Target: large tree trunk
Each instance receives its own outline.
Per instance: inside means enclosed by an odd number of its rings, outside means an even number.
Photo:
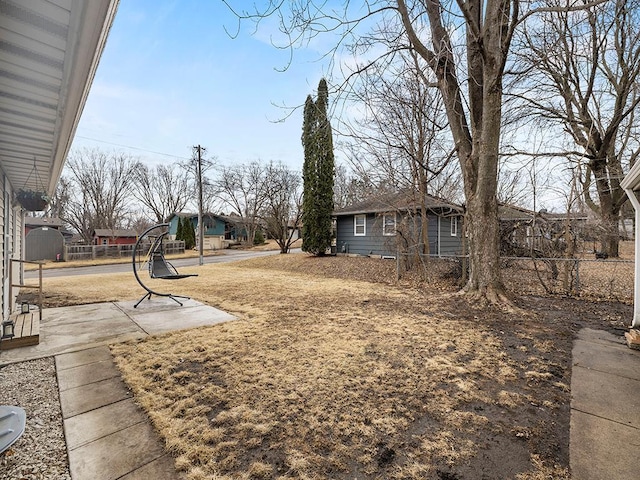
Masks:
[[[599,210],[601,222],[600,247],[600,251],[607,254],[610,257],[617,258],[619,255],[619,213],[622,202],[615,197],[624,195],[617,179],[610,180],[615,170],[615,161],[609,160],[608,162],[604,161],[592,162],[591,168],[596,181],[596,187],[599,203]]]
[[[477,195],[467,201],[467,217],[466,217],[469,247],[470,276],[463,291],[479,297],[485,297],[490,303],[499,303],[507,300],[500,274],[499,245],[497,240],[499,232],[497,218],[497,202]]]
[[[497,187],[498,152],[500,135],[502,91],[500,81],[485,78],[483,96],[483,118],[481,123],[482,129],[475,132],[472,152],[468,158],[461,158],[465,184],[465,194],[467,202],[467,230],[469,237],[470,275],[464,290],[480,298],[484,298],[492,303],[509,303],[501,278],[499,236],[498,205],[496,193]]]
[[[502,80],[505,63],[517,16],[518,3],[507,0],[490,0],[486,3],[476,0],[457,2],[465,14],[467,60],[466,58],[468,105],[463,99],[456,69],[457,61],[453,54],[453,49],[449,32],[442,17],[443,9],[439,1],[431,0],[425,2],[426,11],[429,19],[433,49],[429,49],[420,39],[413,27],[405,0],[397,0],[398,9],[412,45],[428,63],[438,79],[438,87],[442,94],[452,135],[454,139],[463,175],[467,212],[466,224],[469,237],[470,277],[463,291],[477,298],[492,303],[512,305],[506,295],[501,278],[499,258],[499,232],[497,210],[497,176],[499,145],[501,128]]]

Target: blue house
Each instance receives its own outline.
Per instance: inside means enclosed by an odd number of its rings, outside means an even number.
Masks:
[[[237,222],[234,222],[232,217],[207,213],[203,214],[204,234],[204,241],[203,248],[213,250],[226,248],[231,244],[235,243],[239,240],[236,234],[239,230],[237,226]],[[167,220],[169,224],[169,237],[175,239],[180,218],[188,218],[191,222],[195,231],[197,231],[198,217],[198,213],[181,213],[173,213]]]
[[[338,254],[352,254],[388,257],[395,257],[398,252],[405,253],[421,250],[421,246],[428,241],[430,255],[442,256],[462,254],[462,232],[463,208],[459,206],[428,195],[420,201],[419,194],[402,192],[382,195],[362,201],[334,211],[336,230],[336,250]],[[422,229],[423,208],[428,219],[428,229]]]

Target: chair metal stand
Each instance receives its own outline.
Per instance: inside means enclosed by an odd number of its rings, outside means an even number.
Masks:
[[[175,280],[198,275],[194,274],[179,274],[175,268],[164,258],[162,247],[162,241],[169,231],[167,230],[158,235],[152,243],[149,250],[147,262],[150,277],[159,279],[170,280]],[[138,273],[136,257],[140,243],[146,237],[154,230],[158,229],[169,228],[169,223],[155,225],[149,228],[142,234],[139,237],[134,247],[132,255],[132,263],[134,276],[138,282],[147,292],[134,306],[135,309],[143,300],[148,299],[153,295],[170,298],[181,306],[184,304],[177,299],[189,299],[190,297],[168,293],[158,292],[145,285]]]

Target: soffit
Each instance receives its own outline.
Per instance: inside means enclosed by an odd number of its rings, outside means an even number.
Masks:
[[[117,8],[118,0],[0,0],[0,166],[14,188],[43,189],[52,194],[58,180],[76,128],[112,22]]]

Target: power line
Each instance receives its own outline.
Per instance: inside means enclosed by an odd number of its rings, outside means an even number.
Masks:
[[[77,135],[74,137],[83,139],[97,142],[107,144],[124,148],[127,148],[153,154],[160,155],[172,158],[176,158],[184,160],[191,160],[191,158],[183,157],[171,154],[143,149],[143,148],[126,145],[96,139],[79,135]]]

